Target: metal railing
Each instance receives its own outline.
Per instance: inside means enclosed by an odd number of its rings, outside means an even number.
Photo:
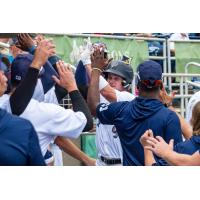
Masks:
[[[148,42],[149,41],[157,41],[162,43],[163,50],[162,48],[163,55],[161,56],[149,56],[149,59],[158,60],[164,61],[163,62],[163,72],[166,73],[167,73],[167,50],[166,52],[167,46],[166,39],[160,38],[156,38],[141,37],[127,36],[123,36],[105,35],[87,34],[79,34],[75,33],[73,34],[47,34],[50,36],[57,36],[64,35],[74,37],[91,37],[102,38],[119,39],[126,39],[139,40],[143,40]]]
[[[168,39],[166,44],[167,44],[166,48],[167,48],[167,73],[169,73],[170,75],[171,71],[171,62],[172,60],[176,60],[176,57],[175,56],[171,56],[171,52],[170,45],[171,42],[178,43],[199,43],[200,46],[200,40],[172,40]],[[172,83],[172,79],[170,77],[168,80],[168,83],[167,83],[170,90],[172,89],[172,86],[176,86],[177,85],[176,83]],[[186,74],[189,71],[185,71]]]
[[[178,86],[179,86],[179,94],[177,94],[175,95],[175,99],[180,99],[180,112],[183,117],[185,116],[186,106],[187,108],[188,99],[194,94],[188,94],[188,85],[191,84],[196,86],[200,86],[200,83],[199,85],[187,80],[190,77],[200,77],[200,74],[177,73],[164,73],[163,76],[167,78],[167,81],[171,80],[172,77],[178,77],[180,78],[180,82]]]

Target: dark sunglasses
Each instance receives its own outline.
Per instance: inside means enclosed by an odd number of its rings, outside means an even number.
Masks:
[[[149,80],[140,80],[140,82],[146,86],[153,86],[154,87],[161,86],[162,82],[162,80],[154,80],[153,82]]]
[[[147,87],[150,88],[154,87],[158,87],[162,85],[162,79],[160,80],[154,80],[153,82],[149,80],[141,80],[140,75],[139,77],[139,72],[137,75],[138,79],[140,82],[141,83]]]

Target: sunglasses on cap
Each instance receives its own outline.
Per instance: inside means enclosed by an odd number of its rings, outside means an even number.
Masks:
[[[153,82],[149,80],[140,80],[141,83],[148,87],[158,87],[162,85],[162,80],[154,80]]]
[[[147,88],[158,87],[162,85],[162,79],[160,80],[156,80],[152,81],[148,80],[141,80],[140,76],[139,75],[138,73],[137,75],[140,82],[141,83],[147,87]]]

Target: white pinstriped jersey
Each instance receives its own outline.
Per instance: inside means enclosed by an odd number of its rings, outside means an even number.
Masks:
[[[189,101],[186,109],[186,121],[190,123],[190,121],[192,117],[192,112],[193,108],[196,104],[196,103],[200,101],[200,91],[198,92],[197,92],[193,95],[192,96]]]
[[[122,161],[123,156],[121,144],[117,133],[116,130],[115,126],[111,125],[104,125],[100,123],[98,119],[97,118],[96,129],[96,142],[98,157],[96,164],[97,165],[107,165],[99,159],[101,155],[102,156],[112,159],[113,158],[121,158]],[[124,91],[121,92],[117,90],[116,90],[117,102],[122,101],[132,101],[135,97],[134,95],[128,92]],[[109,103],[101,94],[100,96],[100,103],[105,103],[109,104]]]
[[[37,133],[41,149],[43,156],[44,156],[50,143],[53,142],[56,136],[62,136],[72,138],[77,138],[82,132],[86,124],[87,120],[85,116],[82,112],[75,112],[69,109],[65,109],[60,106],[50,103],[40,102],[36,100],[31,99],[28,105],[25,110],[20,116],[21,117],[26,119],[30,121],[33,125]],[[10,105],[9,101],[10,95],[3,95],[0,99],[0,107],[6,110],[11,113]]]

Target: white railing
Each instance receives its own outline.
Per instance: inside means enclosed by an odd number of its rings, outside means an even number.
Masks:
[[[175,95],[175,99],[180,99],[180,112],[183,117],[185,116],[186,107],[187,107],[188,100],[192,95],[193,94],[188,94],[188,84],[190,84],[196,86],[200,86],[200,84],[194,83],[190,81],[186,80],[190,77],[200,77],[200,74],[176,73],[163,73],[163,76],[167,78],[167,81],[171,80],[172,77],[179,77],[180,79],[180,83],[176,86],[179,86],[179,94],[177,94]],[[171,87],[170,90],[172,89]]]

